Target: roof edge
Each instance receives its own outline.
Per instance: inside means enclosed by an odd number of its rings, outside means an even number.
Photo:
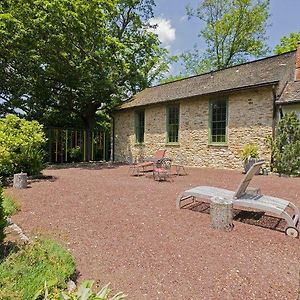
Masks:
[[[202,96],[216,95],[222,93],[228,93],[242,90],[246,90],[256,88],[264,87],[268,86],[272,86],[279,83],[278,79],[277,81],[272,81],[258,84],[252,85],[243,86],[236,88],[221,90],[215,92],[205,93],[187,97],[170,99],[171,100],[166,101],[162,101],[154,103],[145,104],[143,105],[139,105],[128,107],[122,108],[122,103],[121,105],[116,107],[113,111],[118,111],[130,109],[137,107],[142,107],[164,103],[169,103],[175,101],[189,99],[193,99],[197,97]]]
[[[181,81],[190,79],[191,78],[199,77],[202,76],[215,73],[232,68],[250,64],[253,63],[263,61],[268,59],[277,57],[290,54],[292,53],[296,53],[296,50],[292,50],[281,54],[273,55],[265,57],[239,64],[231,66],[221,69],[207,72],[191,76],[165,83],[159,84],[152,86],[148,87],[149,89],[161,86],[170,84]]]

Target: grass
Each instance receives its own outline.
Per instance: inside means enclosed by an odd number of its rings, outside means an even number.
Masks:
[[[48,240],[38,240],[35,242],[24,246],[15,253],[11,253],[4,259],[0,265],[0,299],[11,300],[19,299],[26,300],[38,299],[44,292],[45,280],[47,283],[48,288],[50,292],[53,287],[65,287],[66,281],[75,274],[75,264],[74,259],[72,256],[66,249],[56,242]]]
[[[4,194],[3,195],[3,201],[2,205],[4,210],[4,214],[9,217],[15,214],[20,210],[20,206],[10,197]]]

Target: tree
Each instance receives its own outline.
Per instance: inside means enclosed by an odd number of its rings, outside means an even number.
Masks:
[[[273,163],[272,167],[279,173],[287,174],[300,175],[300,122],[295,112],[291,112],[284,115],[284,117],[280,121],[278,125],[275,139],[268,141],[270,145],[272,151]]]
[[[2,100],[1,109],[2,113],[13,112],[21,112],[31,119],[36,119],[45,124],[57,121],[62,125],[66,122],[81,125],[87,130],[87,146],[90,138],[89,134],[95,125],[96,112],[100,109],[108,111],[123,99],[148,86],[163,71],[167,70],[167,65],[164,60],[167,51],[160,48],[158,37],[148,30],[150,26],[148,21],[152,14],[153,0],[34,0],[3,0],[0,5],[0,64],[0,93]],[[87,160],[91,151],[87,148]]]
[[[297,33],[291,33],[291,34],[287,36],[283,36],[280,40],[280,42],[279,44],[275,46],[274,53],[278,55],[279,54],[285,53],[291,51],[296,50],[298,42],[300,41],[300,31]]]
[[[204,22],[206,26],[200,32],[199,37],[203,38],[207,46],[205,53],[201,55],[199,51],[187,53],[183,55],[184,62],[188,71],[194,73],[198,73],[225,68],[237,64],[245,62],[251,56],[257,57],[267,54],[267,48],[265,44],[266,36],[265,37],[268,15],[269,0],[205,0],[198,8],[194,9],[188,6],[187,11],[189,18],[195,17]]]

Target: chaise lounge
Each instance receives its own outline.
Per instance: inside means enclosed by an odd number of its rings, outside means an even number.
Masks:
[[[284,219],[287,223],[285,230],[286,235],[294,237],[299,237],[299,233],[297,226],[299,219],[299,209],[290,201],[270,196],[260,194],[258,189],[254,190],[248,187],[248,186],[254,175],[261,167],[264,162],[260,161],[253,165],[241,181],[236,192],[225,189],[208,186],[200,186],[184,191],[177,196],[176,202],[176,206],[179,210],[181,207],[181,202],[190,198],[194,201],[202,201],[197,199],[197,198],[209,200],[214,197],[219,197],[227,199],[232,199],[234,206],[264,211],[275,215]]]

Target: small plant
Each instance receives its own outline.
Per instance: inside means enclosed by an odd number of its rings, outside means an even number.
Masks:
[[[45,294],[44,299],[47,300],[102,300],[121,300],[127,297],[124,293],[120,292],[113,296],[109,298],[108,298],[110,295],[110,291],[109,284],[105,285],[99,292],[93,292],[92,288],[95,281],[91,280],[86,280],[80,285],[78,289],[71,292],[61,292],[58,290],[51,294],[48,294],[48,292],[46,288],[45,290]]]
[[[80,146],[77,146],[71,149],[70,150],[70,158],[71,158],[73,162],[79,162],[81,159],[82,155]]]
[[[259,157],[257,145],[253,144],[248,144],[246,145],[245,145],[241,155],[241,159],[246,163],[252,158],[256,159],[257,158]]]

